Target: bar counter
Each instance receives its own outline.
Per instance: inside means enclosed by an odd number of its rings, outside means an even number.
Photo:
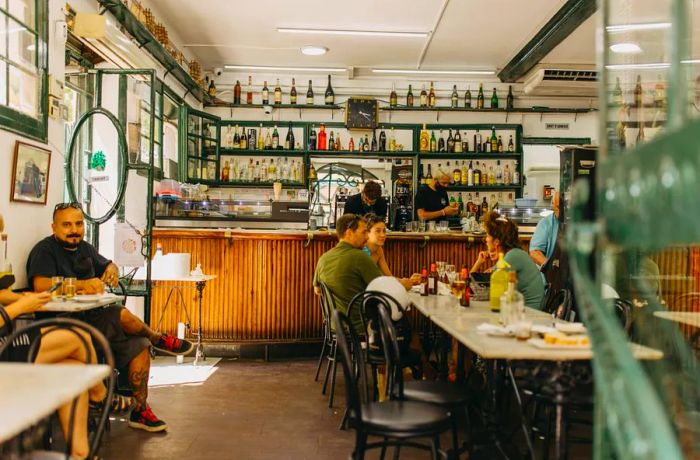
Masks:
[[[204,273],[216,275],[216,279],[207,284],[203,297],[202,324],[205,340],[210,341],[278,343],[284,342],[317,341],[322,337],[322,320],[319,306],[311,285],[317,259],[337,243],[335,232],[324,231],[217,229],[177,229],[155,228],[153,232],[153,247],[160,243],[165,253],[192,253],[192,265],[201,264]],[[469,267],[475,261],[479,251],[485,249],[482,235],[464,234],[460,232],[436,233],[389,232],[384,248],[388,264],[395,276],[408,277],[433,261],[440,260]],[[169,289],[158,288],[156,283],[151,302],[151,324],[156,325]],[[175,333],[177,321],[184,321],[178,317],[177,308],[169,308],[163,319],[162,329],[170,333]],[[182,285],[194,331],[198,325],[194,314],[195,290]],[[523,235],[523,243],[528,244],[530,235]]]

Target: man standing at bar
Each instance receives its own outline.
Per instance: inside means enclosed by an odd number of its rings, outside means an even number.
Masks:
[[[104,285],[117,286],[119,278],[118,266],[99,254],[92,245],[84,241],[84,216],[79,203],[60,203],[54,208],[52,228],[53,233],[36,244],[29,255],[26,269],[28,281],[36,292],[47,291],[52,285],[51,277],[57,276],[77,278],[76,289],[78,293],[91,294],[100,294],[104,292]],[[187,354],[194,348],[191,342],[155,332],[123,306],[109,306],[74,315],[79,319],[92,325],[106,336],[114,353],[117,368],[127,368],[129,381],[132,387],[135,403],[130,416],[129,426],[151,432],[163,431],[167,429],[166,423],[155,415],[147,403],[149,373],[150,369],[150,346],[172,355]]]
[[[555,251],[557,241],[558,233],[560,209],[560,195],[557,191],[553,196],[552,201],[552,205],[553,213],[542,219],[538,223],[530,241],[529,250],[529,255],[540,268],[543,273],[547,271]]]
[[[370,181],[365,184],[361,193],[349,197],[346,202],[344,208],[344,215],[349,213],[363,216],[369,213],[385,218],[387,214],[387,204],[386,199],[381,196],[381,187],[378,182]]]
[[[446,190],[451,180],[449,174],[439,168],[435,173],[434,179],[432,183],[420,186],[415,197],[415,205],[417,217],[421,220],[439,220],[447,217],[456,215],[459,211],[459,207],[450,205],[448,196]]]

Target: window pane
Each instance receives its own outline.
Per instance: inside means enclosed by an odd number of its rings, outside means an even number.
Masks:
[[[36,40],[34,35],[26,29],[26,27],[12,20],[9,20],[9,28],[7,32],[9,43],[9,58],[13,61],[29,69],[35,69]]]
[[[4,15],[0,14],[0,56],[6,56],[7,50],[7,24],[8,18]]]
[[[30,74],[14,66],[10,65],[9,88],[9,107],[24,113],[34,118],[39,118],[38,98],[40,79],[35,75]]]
[[[7,66],[4,61],[0,61],[0,105],[7,105]]]
[[[36,28],[34,19],[35,11],[35,0],[9,0],[9,12],[11,14],[33,30]]]

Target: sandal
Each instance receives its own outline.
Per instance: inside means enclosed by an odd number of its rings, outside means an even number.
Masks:
[[[131,397],[115,394],[113,397],[111,405],[111,411],[114,413],[123,413],[129,410],[131,406],[132,402],[132,398]]]

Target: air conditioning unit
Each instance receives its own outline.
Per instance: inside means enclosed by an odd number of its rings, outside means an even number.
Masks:
[[[597,97],[597,86],[598,72],[593,69],[574,69],[547,67],[541,67],[531,72],[525,79],[523,87],[524,93],[529,95],[554,96],[576,96]]]

